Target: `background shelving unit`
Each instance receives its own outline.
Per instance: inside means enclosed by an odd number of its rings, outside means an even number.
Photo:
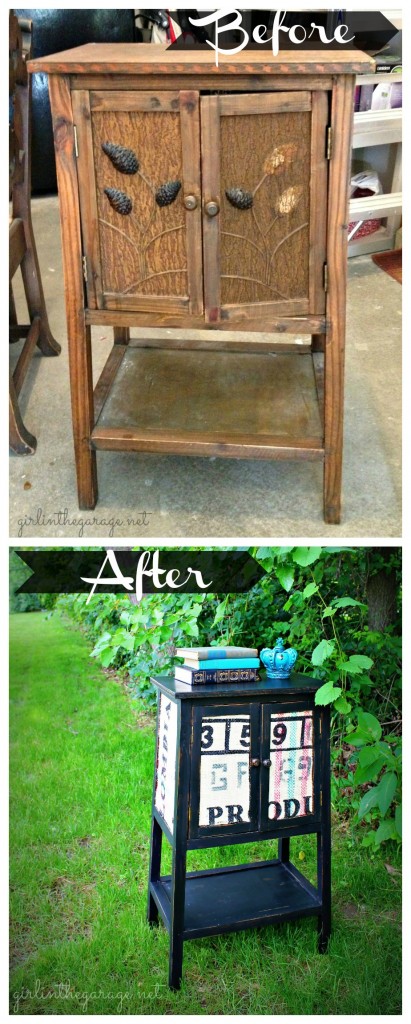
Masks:
[[[402,108],[381,111],[369,110],[354,113],[353,139],[353,160],[357,165],[361,163],[365,167],[372,166],[381,178],[384,189],[383,195],[352,199],[349,205],[349,221],[365,220],[374,217],[381,218],[384,222],[378,230],[362,238],[358,238],[354,235],[348,246],[348,257],[389,250],[395,247],[395,236],[401,224],[402,202]],[[379,74],[373,75],[362,75],[356,80],[359,85],[375,84],[385,81],[392,83],[402,81],[402,75],[395,73]]]

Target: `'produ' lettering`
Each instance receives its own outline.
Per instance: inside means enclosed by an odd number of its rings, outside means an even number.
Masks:
[[[243,820],[242,816],[243,812],[243,807],[237,803],[233,805],[225,805],[225,808],[218,806],[212,807],[208,807],[209,822],[207,823],[211,826],[216,823],[217,819],[221,818],[225,809],[227,812],[227,820],[229,824],[236,822],[241,824]]]
[[[270,801],[268,805],[269,809],[269,816],[271,820],[276,820],[282,816],[286,819],[293,818],[300,814],[301,815],[312,813],[311,804],[311,795],[308,795],[303,798],[302,802],[295,798],[288,798],[283,801],[283,808],[278,801]],[[270,813],[270,808],[275,809],[271,815]]]

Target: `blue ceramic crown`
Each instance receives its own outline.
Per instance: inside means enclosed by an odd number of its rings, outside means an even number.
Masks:
[[[268,678],[273,678],[284,679],[288,677],[296,661],[298,655],[296,650],[292,648],[284,649],[284,641],[279,637],[274,648],[265,648],[260,653],[260,659],[266,669]]]

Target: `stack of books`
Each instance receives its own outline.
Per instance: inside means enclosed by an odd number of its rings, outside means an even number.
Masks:
[[[229,647],[212,647],[180,648],[176,649],[176,655],[184,659],[184,664],[175,666],[175,679],[180,682],[186,683],[190,685],[202,685],[210,683],[222,683],[253,682],[259,680],[258,671],[260,664],[257,648]]]

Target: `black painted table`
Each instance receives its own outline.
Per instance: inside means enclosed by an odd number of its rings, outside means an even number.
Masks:
[[[169,985],[174,989],[179,989],[182,976],[183,942],[187,939],[270,924],[310,915],[317,917],[319,952],[326,951],[331,925],[331,879],[329,707],[315,706],[315,693],[323,682],[294,672],[287,680],[271,680],[262,672],[260,682],[191,686],[161,675],[152,680],[158,690],[157,738],[154,781],[148,910],[148,922],[154,926],[160,915],[170,935]],[[194,872],[186,872],[186,850],[271,839],[278,838],[278,857],[272,860]],[[313,886],[290,861],[290,838],[309,833],[317,835],[317,887]],[[172,875],[161,876],[161,853],[163,833],[172,846]]]

